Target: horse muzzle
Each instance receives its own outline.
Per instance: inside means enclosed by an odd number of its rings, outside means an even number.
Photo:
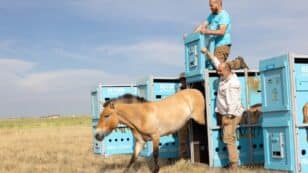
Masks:
[[[95,139],[99,141],[102,141],[103,140],[105,136],[103,132],[101,130],[97,130],[95,134]]]

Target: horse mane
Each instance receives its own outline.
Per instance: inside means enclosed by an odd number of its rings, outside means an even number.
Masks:
[[[110,103],[120,101],[118,102],[130,104],[133,103],[141,103],[148,102],[148,100],[147,100],[143,97],[138,96],[127,93],[123,95],[116,98],[111,99],[107,101],[103,104],[103,107],[105,107],[109,105]]]

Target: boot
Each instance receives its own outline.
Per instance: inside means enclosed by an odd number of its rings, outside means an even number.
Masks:
[[[228,169],[232,169],[233,170],[238,168],[238,163],[236,162],[231,162],[223,168]]]

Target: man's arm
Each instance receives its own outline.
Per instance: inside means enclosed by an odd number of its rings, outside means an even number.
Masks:
[[[217,30],[210,30],[204,27],[205,28],[200,28],[201,30],[199,31],[203,34],[212,35],[217,35],[219,36],[224,35],[226,31],[227,25],[220,25],[219,29]]]
[[[209,51],[207,48],[203,48],[202,47],[201,52],[205,54],[208,59],[210,59],[210,60],[214,66],[215,68],[216,69],[217,69],[220,63],[220,62],[216,56],[215,56],[210,52]]]
[[[204,28],[207,28],[208,24],[208,22],[206,21],[204,22],[198,26],[193,30],[193,33],[198,32],[202,32],[200,31]]]

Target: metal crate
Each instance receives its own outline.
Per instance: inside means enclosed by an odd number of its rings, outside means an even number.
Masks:
[[[262,86],[263,122],[262,123],[264,136],[265,158],[265,168],[276,170],[283,170],[291,172],[308,172],[308,153],[307,130],[308,124],[304,123],[304,107],[308,102],[308,55],[298,55],[289,53],[289,54],[267,59],[260,61],[260,67]]]
[[[100,84],[98,87],[91,92],[91,101],[92,113],[92,117],[95,119],[99,119],[100,114],[102,110],[101,105],[103,103],[111,99],[116,98],[127,93],[129,93],[135,95],[137,94],[137,89],[135,86],[131,85],[106,85]]]
[[[215,48],[215,42],[212,36],[204,35],[198,32],[197,33],[193,33],[187,36],[184,41],[185,47],[185,73],[186,79],[188,83],[191,83],[204,80],[204,70],[207,69],[213,69],[211,62],[207,59],[205,55],[201,53],[201,49],[205,47],[206,47],[210,50],[209,51],[213,53]]]
[[[135,140],[130,129],[124,126],[120,126],[115,129],[107,136],[102,140],[104,141],[97,141],[93,135],[93,152],[104,156],[108,156],[122,154],[129,154],[133,153]],[[93,127],[93,133],[94,135],[98,121],[98,120],[93,119],[92,121]]]
[[[121,124],[106,137],[105,137],[103,141],[97,141],[94,136],[95,131],[99,118],[102,108],[101,104],[111,99],[116,98],[127,93],[135,95],[137,94],[137,88],[132,85],[104,85],[100,84],[96,89],[91,92],[91,101],[92,115],[93,137],[93,152],[97,154],[102,154],[100,155],[108,156],[118,154],[128,154],[133,153],[134,141],[133,135],[130,130],[126,126]]]
[[[166,97],[172,95],[176,93],[179,87],[179,79],[177,78],[163,77],[156,77],[151,76],[144,78],[136,82],[137,91],[139,96],[143,97],[150,101],[157,101]],[[177,134],[172,134],[174,135],[163,136],[160,138],[159,155],[160,158],[178,158],[179,156],[179,143]],[[141,156],[143,156],[148,157],[152,155],[153,151],[153,146],[151,141],[150,141],[145,144],[144,149],[140,152]]]
[[[222,167],[228,164],[228,156],[227,149],[222,139],[222,130],[218,122],[218,119],[215,112],[216,100],[218,85],[219,81],[219,77],[215,70],[211,70],[205,69],[204,76],[205,80],[189,84],[189,85],[202,91],[205,93],[206,113],[207,125],[202,127],[202,126],[191,123],[190,138],[191,162],[203,162],[208,163],[210,167]],[[239,164],[241,165],[256,164],[263,163],[264,159],[263,150],[263,134],[262,134],[260,120],[254,123],[248,118],[247,122],[240,124],[237,130],[237,146],[239,154]],[[261,95],[259,85],[259,73],[255,70],[240,70],[234,71],[237,75],[241,84],[241,95],[242,103],[245,108],[249,108],[252,104],[261,103]],[[201,161],[194,153],[199,153],[205,158]],[[194,130],[194,126],[199,126],[198,130]],[[202,135],[207,137],[194,137]],[[200,145],[196,147],[196,143]]]

